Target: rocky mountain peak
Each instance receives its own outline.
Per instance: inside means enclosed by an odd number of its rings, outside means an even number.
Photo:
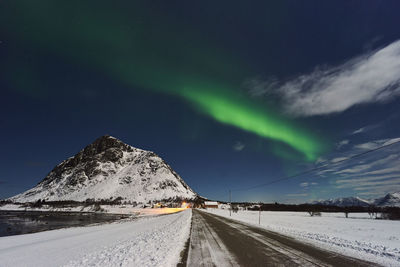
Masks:
[[[113,137],[109,135],[104,135],[95,140],[93,143],[85,147],[82,152],[83,156],[93,156],[100,153],[105,152],[110,149],[117,149],[122,151],[131,152],[135,149],[132,147],[124,143],[118,139]]]
[[[313,202],[314,204],[329,205],[344,207],[349,206],[363,206],[365,207],[370,205],[370,203],[366,200],[362,199],[358,197],[346,197],[342,198],[332,199],[321,201],[317,201]]]
[[[124,152],[145,152],[142,150],[138,149],[126,144],[120,140],[109,135],[105,135],[98,138],[92,143],[88,145],[82,150],[74,156],[64,161],[55,167],[44,180],[39,183],[45,185],[53,181],[56,177],[60,177],[64,173],[69,170],[73,170],[75,172],[79,172],[89,179],[94,176],[95,176],[102,172],[99,168],[100,164],[108,162],[115,164],[124,157]],[[81,182],[83,178],[77,179],[77,177],[81,177],[83,175],[75,175],[69,179],[69,183],[75,184]],[[104,175],[108,175],[105,172]]]
[[[389,207],[391,206],[400,207],[400,192],[397,192],[393,193],[389,193],[384,196],[380,198],[368,200],[365,200],[361,198],[357,197],[348,197],[342,198],[332,199],[321,201],[314,201],[313,204],[332,205],[345,207],[346,206],[362,206],[367,207],[371,205],[375,205],[381,207]]]
[[[65,160],[56,166],[36,187],[14,197],[12,199],[19,202],[34,201],[38,199],[53,200],[69,200],[82,201],[86,199],[107,199],[120,197],[131,201],[140,202],[173,198],[193,198],[197,195],[166,162],[153,152],[135,148],[109,135],[105,135],[98,138],[75,155]]]
[[[400,207],[400,192],[396,192],[392,193],[389,193],[383,197],[376,200],[375,201],[375,205],[380,206],[396,206]]]
[[[123,152],[134,152],[135,148],[124,143],[118,139],[113,137],[109,135],[105,135],[100,137],[86,147],[73,157],[61,163],[62,167],[72,168],[77,166],[78,164],[88,162],[95,160],[101,162],[105,162],[109,161],[112,162],[116,162],[123,157]]]

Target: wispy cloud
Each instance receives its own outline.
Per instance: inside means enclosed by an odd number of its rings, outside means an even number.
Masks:
[[[365,134],[378,129],[383,128],[390,127],[393,123],[397,123],[400,117],[400,113],[399,111],[393,113],[382,120],[379,121],[379,122],[363,126],[363,127],[356,129],[353,131],[348,134],[351,135]]]
[[[238,141],[234,144],[233,149],[236,151],[242,151],[245,147],[245,146],[242,142]]]
[[[365,131],[366,127],[361,127],[363,128],[360,128],[352,132],[353,135],[357,134],[362,133]]]
[[[279,82],[277,78],[273,77],[271,77],[266,80],[262,80],[258,78],[248,79],[250,80],[245,81],[244,86],[244,87],[248,89],[248,93],[253,97],[268,96],[266,95],[273,94],[274,92],[274,87],[275,89],[278,85],[279,87]]]
[[[356,145],[355,148],[363,150],[371,150],[376,148],[380,146],[381,146],[380,142],[374,141],[370,141],[372,142],[368,142]]]
[[[352,175],[357,175],[361,173],[364,175],[373,175],[386,173],[394,171],[393,165],[397,165],[399,158],[399,154],[393,154],[389,155],[385,155],[383,158],[371,160],[365,163],[361,162],[358,162],[350,167],[345,168],[341,168],[341,166],[336,167],[341,169],[335,172],[338,174],[343,174],[347,176]],[[373,171],[368,171],[373,169]],[[379,155],[382,156],[382,154]]]
[[[318,157],[316,161],[315,160],[315,164],[321,164],[326,162],[328,160],[322,157]]]
[[[389,145],[400,141],[400,138],[394,138],[390,139],[384,139],[376,140],[360,144],[355,145],[355,148],[363,150],[370,150],[383,146]]]
[[[381,176],[371,177],[365,178],[365,177],[354,179],[342,179],[336,180],[337,186],[337,188],[354,188],[362,186],[371,186],[390,184],[396,184],[400,185],[399,181],[400,177],[399,173],[397,174],[385,175]]]
[[[329,168],[319,171],[317,176],[324,177],[334,177],[333,183],[334,187],[341,190],[346,189],[352,190],[358,195],[370,196],[377,195],[383,195],[389,192],[400,190],[400,152],[399,154],[400,145],[396,144],[360,158],[355,159],[345,163],[337,163],[342,159],[370,149],[374,149],[378,147],[391,144],[400,141],[400,138],[393,138],[391,139],[381,139],[355,145],[346,153],[340,157],[336,156],[328,161],[332,163]]]
[[[299,184],[300,186],[306,189],[311,186],[314,186],[319,184],[315,182],[303,182]]]
[[[359,191],[365,191],[363,193],[367,193],[374,194],[382,196],[387,193],[390,192],[398,192],[400,189],[400,184],[398,183],[391,183],[387,184],[378,185],[368,186],[363,186],[354,188],[354,190]],[[362,194],[360,193],[358,193],[358,194]]]
[[[338,66],[326,68],[317,67],[312,73],[301,75],[291,80],[284,82],[279,82],[274,79],[270,81],[259,81],[253,80],[247,85],[251,94],[256,96],[261,95],[275,95],[279,97],[286,112],[294,116],[306,116],[321,115],[342,112],[358,104],[377,102],[384,102],[400,95],[400,41],[397,41],[379,50],[354,58],[343,64]]]
[[[348,145],[350,142],[350,141],[346,139],[344,140],[343,140],[339,142],[336,144],[336,148],[339,149],[343,147],[344,146]]]
[[[348,157],[336,157],[338,158],[334,158],[330,161],[333,163],[337,163],[348,159]]]

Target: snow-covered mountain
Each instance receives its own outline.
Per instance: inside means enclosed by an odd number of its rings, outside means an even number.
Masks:
[[[391,206],[396,207],[400,207],[400,192],[396,192],[394,193],[390,193],[385,196],[381,198],[379,198],[374,201],[374,205],[384,207]]]
[[[333,199],[326,200],[313,202],[313,204],[329,205],[344,207],[347,206],[359,206],[366,207],[372,205],[380,207],[400,207],[400,192],[396,192],[394,193],[389,193],[383,197],[373,200],[368,200],[362,199],[358,197],[349,197]]]
[[[97,139],[74,156],[65,160],[55,167],[37,186],[9,199],[18,202],[33,202],[39,200],[56,201],[65,200],[84,201],[88,199],[103,200],[115,199],[120,197],[128,201],[135,201],[139,203],[173,198],[194,199],[197,195],[168,164],[153,152],[147,151],[132,147],[113,137],[107,135]]]
[[[346,197],[344,198],[331,199],[327,200],[314,202],[314,204],[329,205],[342,207],[351,206],[363,206],[365,207],[370,205],[370,202],[366,200],[362,199],[358,197]]]

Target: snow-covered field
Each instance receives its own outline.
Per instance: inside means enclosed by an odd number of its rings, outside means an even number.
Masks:
[[[305,212],[271,212],[263,211],[261,214],[261,227],[289,236],[293,237],[301,241],[313,244],[326,249],[357,258],[378,263],[387,266],[400,266],[400,221],[378,220],[374,220],[369,218],[368,214],[349,214],[349,218],[345,218],[343,213],[322,213],[322,217],[311,217]],[[240,211],[237,213],[232,213],[232,219],[255,225],[258,225],[259,215],[259,211]],[[220,209],[208,209],[209,212],[229,218],[229,211]]]
[[[23,235],[0,237],[0,263],[1,267],[11,266],[15,267],[20,266],[176,266],[185,243],[189,236],[192,213],[190,208],[184,211],[166,216],[145,217],[130,221],[124,221],[108,224],[55,230]]]

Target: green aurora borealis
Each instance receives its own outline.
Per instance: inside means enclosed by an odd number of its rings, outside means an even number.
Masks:
[[[246,131],[251,132],[265,138],[268,138],[285,143],[305,155],[307,160],[315,160],[319,153],[321,148],[318,143],[311,135],[299,129],[299,127],[295,127],[288,122],[280,118],[272,112],[268,112],[255,104],[243,99],[232,97],[232,94],[217,89],[211,90],[207,90],[203,88],[199,89],[189,89],[185,88],[180,95],[192,101],[200,110],[214,119],[222,123],[234,126]]]
[[[314,161],[325,149],[320,139],[288,119],[283,117],[271,108],[265,108],[259,102],[255,102],[239,92],[241,83],[255,73],[242,59],[225,52],[223,47],[210,41],[203,35],[196,33],[195,29],[175,23],[172,15],[164,14],[160,11],[151,10],[152,14],[159,11],[159,20],[153,20],[147,15],[151,12],[137,3],[136,13],[125,13],[112,8],[106,3],[98,3],[95,7],[81,2],[79,10],[67,3],[47,1],[34,2],[26,1],[13,1],[7,5],[16,13],[10,12],[3,21],[14,21],[7,29],[22,45],[27,44],[38,49],[44,49],[60,56],[74,64],[96,69],[105,75],[133,89],[149,90],[160,93],[180,97],[186,100],[198,111],[223,124],[233,126],[261,137],[283,143],[301,153],[306,161]],[[33,69],[31,74],[22,74],[26,76],[35,75]],[[137,17],[132,23],[132,16]],[[11,83],[18,81],[18,76]]]

